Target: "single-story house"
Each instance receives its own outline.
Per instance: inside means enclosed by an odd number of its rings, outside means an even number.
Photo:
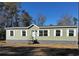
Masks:
[[[51,44],[55,43],[68,44],[74,44],[78,45],[78,27],[76,26],[38,26],[33,24],[27,27],[9,27],[5,28],[6,30],[6,41],[19,42],[24,42],[28,43],[34,41],[32,40],[36,40],[41,44]]]

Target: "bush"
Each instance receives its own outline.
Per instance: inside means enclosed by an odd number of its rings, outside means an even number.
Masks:
[[[5,39],[6,31],[2,28],[0,28],[0,39]]]

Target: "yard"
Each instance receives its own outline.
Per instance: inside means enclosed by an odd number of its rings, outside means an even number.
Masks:
[[[76,46],[72,45],[66,45],[56,44],[50,45],[42,44],[44,45],[38,44],[30,44],[22,43],[10,44],[12,43],[6,44],[5,41],[1,41],[0,44],[0,56],[62,56],[60,55],[65,56],[74,56],[72,55],[77,56],[79,55],[79,49],[76,49]]]
[[[0,56],[79,56],[79,49],[68,49],[54,48],[45,48],[31,47],[1,47],[0,50]]]
[[[63,48],[76,49],[78,48],[78,46],[73,44],[34,44],[22,42],[14,43],[11,41],[12,42],[0,41],[0,47],[36,47],[40,48],[38,47],[49,48]]]

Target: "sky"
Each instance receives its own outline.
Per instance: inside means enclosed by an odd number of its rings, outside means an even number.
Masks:
[[[29,13],[30,17],[31,15],[33,19],[36,20],[37,19],[39,14],[41,14],[45,16],[46,17],[46,21],[45,24],[47,25],[52,24],[56,25],[54,24],[57,24],[58,20],[62,18],[60,17],[63,17],[63,15],[70,15],[74,17],[77,17],[78,19],[78,3],[74,2],[22,2],[21,7],[22,10],[25,10]]]

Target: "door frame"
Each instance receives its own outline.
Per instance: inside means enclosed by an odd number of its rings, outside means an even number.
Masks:
[[[37,34],[37,30],[33,30],[35,29],[31,30],[31,35],[33,40],[36,40]],[[34,33],[33,34],[33,32],[34,32]],[[34,35],[35,35],[35,36],[34,37]]]

